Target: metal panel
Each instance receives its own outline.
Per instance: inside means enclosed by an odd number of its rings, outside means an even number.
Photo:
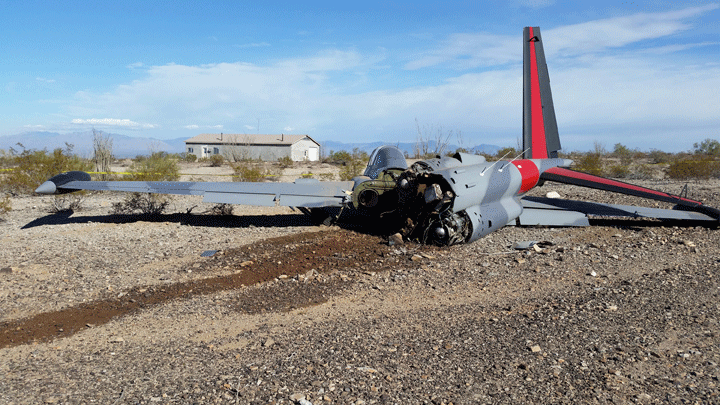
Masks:
[[[589,222],[587,216],[583,213],[572,211],[552,209],[547,209],[525,208],[518,219],[518,224],[522,226],[579,226],[577,227],[589,226]],[[509,225],[515,225],[516,221],[510,221]]]
[[[239,205],[271,206],[275,206],[275,194],[240,194],[232,193],[212,192],[208,192],[204,194],[203,202],[210,203],[241,204]]]

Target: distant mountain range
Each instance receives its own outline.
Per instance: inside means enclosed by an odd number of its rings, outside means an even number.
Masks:
[[[23,149],[16,144],[21,143],[25,149],[50,150],[66,147],[66,143],[73,145],[73,152],[84,157],[91,157],[93,153],[93,135],[91,130],[83,132],[67,133],[62,134],[54,132],[28,132],[20,134],[0,137],[0,149],[8,150],[12,148],[19,151]],[[186,137],[165,140],[143,137],[132,137],[120,134],[102,133],[110,136],[113,142],[112,146],[113,154],[116,158],[134,157],[138,155],[146,155],[153,151],[164,151],[170,153],[181,153],[185,151],[185,143]],[[414,154],[416,146],[415,142],[395,142],[346,143],[316,139],[321,145],[325,154],[335,151],[345,150],[351,152],[356,148],[369,154],[377,147],[388,144],[396,146],[410,156]],[[501,148],[495,145],[482,144],[470,147],[464,146],[470,151],[494,154]],[[460,146],[452,144],[446,146],[445,153],[457,150]],[[428,150],[435,150],[435,142],[430,140]]]
[[[385,145],[393,145],[410,156],[414,156],[417,145],[415,142],[386,142],[356,143],[346,143],[330,141],[321,141],[316,139],[321,145],[325,154],[329,154],[332,151],[339,151],[343,150],[351,152],[356,148],[360,151],[364,151],[369,154],[377,147]],[[462,146],[470,152],[494,154],[502,148],[495,145],[483,144],[473,146]],[[461,147],[454,144],[449,144],[444,147],[443,153],[454,152]],[[435,151],[436,141],[429,141],[427,149],[431,152]]]

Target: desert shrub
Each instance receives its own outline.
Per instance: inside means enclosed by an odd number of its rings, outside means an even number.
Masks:
[[[612,154],[612,156],[620,160],[620,166],[624,166],[629,174],[628,166],[632,163],[635,153],[636,152],[629,149],[623,145],[617,142],[614,147]],[[611,168],[611,172],[614,170]],[[619,177],[618,175],[613,177]]]
[[[83,205],[86,194],[85,192],[76,192],[76,193],[56,195],[51,201],[49,206],[48,211],[53,213],[68,212],[73,212],[81,210],[83,207]]]
[[[137,156],[129,170],[132,174],[124,176],[126,180],[143,181],[176,181],[179,177],[179,169],[177,164],[177,160],[172,157],[165,152],[154,152],[149,156]]]
[[[221,155],[213,155],[209,158],[210,162],[210,166],[213,167],[221,167],[224,161],[224,157]]]
[[[279,164],[282,169],[293,167],[294,163],[290,156],[286,156],[279,158],[278,161]]]
[[[696,179],[706,179],[720,176],[720,161],[713,160],[709,158],[703,159],[677,159],[670,163],[667,169],[667,176],[672,179],[679,179],[683,180],[695,178]]]
[[[310,179],[314,177],[314,174],[310,172],[306,172],[301,174],[301,178],[306,179]]]
[[[240,162],[242,163],[237,163],[232,166],[236,175],[232,176],[234,181],[257,182],[263,181],[266,176],[266,172],[260,167],[247,162]]]
[[[233,215],[234,205],[230,204],[223,203],[219,203],[212,206],[209,211],[210,215],[221,216],[228,216]]]
[[[598,153],[594,152],[589,152],[574,161],[576,164],[575,169],[582,172],[594,175],[600,176],[604,175],[604,168],[602,156]]]
[[[648,154],[651,163],[656,164],[662,164],[669,163],[672,159],[672,154],[658,150],[652,149]]]
[[[499,150],[498,151],[494,157],[496,159],[512,159],[519,155],[519,151],[512,147],[506,147]]]
[[[0,198],[0,221],[4,221],[3,220],[4,215],[11,211],[12,207],[9,195],[5,195],[1,200]]]
[[[702,155],[716,157],[720,157],[720,142],[714,139],[708,138],[703,141],[699,143],[694,143],[693,148],[694,148],[693,153],[697,155]]]
[[[651,165],[645,164],[639,164],[635,167],[634,174],[635,178],[640,179],[651,179],[655,178],[655,174],[656,172],[655,168]]]
[[[325,181],[331,181],[335,179],[335,174],[333,173],[320,173],[316,175],[320,180]]]
[[[63,172],[75,170],[88,171],[92,170],[93,165],[88,161],[72,154],[73,145],[67,144],[65,149],[56,149],[51,152],[44,150],[31,150],[23,149],[21,153],[11,149],[9,158],[10,166],[4,174],[0,183],[0,188],[13,194],[30,194],[41,184],[53,176]]]
[[[355,177],[360,175],[365,167],[365,162],[357,159],[352,159],[344,165],[341,169],[339,174],[340,180],[345,181],[351,180]]]
[[[135,192],[127,195],[123,201],[115,203],[112,206],[111,214],[120,215],[140,214],[151,215],[158,215],[164,212],[171,200],[166,196],[149,193],[139,193]]]
[[[331,151],[328,157],[325,161],[327,163],[341,164],[345,164],[353,159],[352,155],[348,152],[343,150],[344,151],[336,151],[338,152]]]
[[[183,158],[184,161],[187,162],[191,163],[197,161],[197,156],[194,154],[190,153],[186,153]]]
[[[631,177],[631,171],[629,166],[621,164],[615,164],[617,165],[612,165],[609,170],[609,173],[610,177],[617,178],[627,178]]]

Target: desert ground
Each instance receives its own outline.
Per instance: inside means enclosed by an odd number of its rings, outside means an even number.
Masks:
[[[442,248],[407,243],[390,246],[383,235],[370,235],[351,228],[314,226],[303,214],[286,208],[236,206],[232,216],[215,215],[197,197],[174,197],[167,213],[154,217],[109,214],[112,204],[123,199],[123,194],[99,193],[86,195],[80,211],[49,213],[53,196],[16,197],[0,228],[0,404],[294,404],[657,403],[720,403],[720,230],[703,227],[681,227],[646,221],[610,221],[586,228],[529,228],[507,227],[471,244]],[[553,190],[568,198],[657,206],[653,202],[549,183],[533,191],[538,196]],[[720,208],[720,181],[689,183],[690,196]],[[184,167],[185,179],[228,180],[228,167],[210,168],[197,165]],[[678,194],[685,183],[649,180],[640,184]],[[511,247],[516,241],[544,241],[539,249],[516,250]],[[300,167],[286,176],[328,169]]]

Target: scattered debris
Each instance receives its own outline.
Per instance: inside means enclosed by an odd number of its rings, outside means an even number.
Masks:
[[[404,244],[404,242],[401,234],[400,233],[396,233],[392,235],[391,235],[388,240],[388,244],[389,246],[400,245]]]
[[[219,250],[207,250],[203,252],[202,252],[200,256],[203,257],[211,257],[215,255],[218,251]]]

